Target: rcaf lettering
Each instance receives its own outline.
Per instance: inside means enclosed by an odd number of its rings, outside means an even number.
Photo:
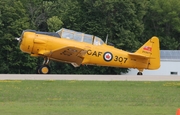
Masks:
[[[87,52],[88,55],[91,55],[92,53],[91,49],[90,51],[89,49]]]
[[[102,52],[95,51],[89,50],[87,52],[88,56],[89,55],[98,57],[101,56]]]

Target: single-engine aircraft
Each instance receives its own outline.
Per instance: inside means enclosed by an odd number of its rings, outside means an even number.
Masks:
[[[43,64],[37,68],[37,73],[42,74],[50,74],[50,67],[48,66],[49,60],[53,60],[67,63],[71,63],[75,67],[82,65],[87,65],[106,66],[124,68],[134,68],[140,71],[136,74],[141,76],[144,69],[152,70],[160,68],[160,58],[159,39],[155,36],[151,38],[141,47],[137,51],[133,52],[129,52],[119,49],[118,49],[111,45],[104,43],[102,39],[96,36],[87,34],[80,32],[75,31],[68,29],[63,28],[56,32],[43,32],[32,30],[24,30],[20,38],[16,38],[18,39],[20,44],[20,48],[22,52],[28,53],[32,56],[40,56],[44,58]]]

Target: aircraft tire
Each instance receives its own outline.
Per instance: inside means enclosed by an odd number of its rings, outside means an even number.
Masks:
[[[39,70],[41,66],[41,65],[37,67],[35,72],[37,73],[35,74],[40,74]]]
[[[50,74],[50,67],[47,65],[42,65],[38,70],[39,74]]]
[[[138,72],[137,75],[143,75],[143,73],[142,72]]]

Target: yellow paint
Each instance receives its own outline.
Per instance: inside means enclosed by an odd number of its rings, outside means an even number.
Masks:
[[[160,57],[159,40],[157,37],[153,37],[149,39],[146,43],[135,52],[133,53],[122,50],[106,44],[101,43],[100,45],[95,44],[95,36],[93,36],[92,41],[92,43],[90,40],[90,43],[84,42],[85,40],[84,36],[86,36],[86,34],[80,34],[79,41],[72,39],[73,38],[57,37],[43,34],[39,34],[35,32],[31,31],[24,31],[22,35],[22,40],[20,45],[20,49],[24,52],[28,53],[33,56],[37,56],[48,57],[49,59],[72,64],[76,67],[82,65],[88,65],[107,66],[125,68],[135,68],[142,72],[144,69],[155,70],[153,69],[158,69],[160,66]],[[47,73],[47,68],[42,68],[43,73]],[[98,38],[97,40],[101,41],[102,40]],[[61,37],[62,35],[62,31],[60,35]]]

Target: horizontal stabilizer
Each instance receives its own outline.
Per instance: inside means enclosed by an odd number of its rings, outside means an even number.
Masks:
[[[130,56],[139,57],[137,58],[142,58],[153,59],[153,57],[146,56],[142,54],[133,53],[129,53]]]

